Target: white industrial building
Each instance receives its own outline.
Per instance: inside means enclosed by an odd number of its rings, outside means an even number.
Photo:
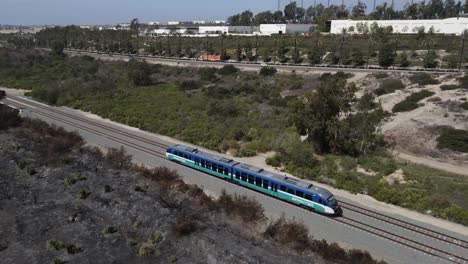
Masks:
[[[312,26],[317,26],[314,24],[261,24],[260,27],[260,34],[264,35],[281,34],[285,34],[304,33],[309,32],[309,31]]]
[[[181,23],[178,21],[171,21],[167,22],[167,25],[178,25]]]
[[[387,27],[391,26],[393,30],[393,33],[410,34],[416,34],[422,27],[426,32],[431,28],[433,28],[435,33],[442,34],[450,34],[461,35],[466,30],[468,30],[468,17],[462,17],[458,18],[437,19],[419,20],[331,20],[330,33],[335,34],[341,34],[344,28],[349,33],[354,33],[358,34],[363,33],[363,29],[367,28],[368,30],[374,23],[381,27]]]
[[[227,26],[200,26],[199,29],[198,33],[201,34],[225,34],[229,33],[229,27]]]

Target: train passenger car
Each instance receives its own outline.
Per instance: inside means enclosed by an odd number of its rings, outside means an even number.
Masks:
[[[341,215],[342,211],[333,195],[328,190],[313,185],[313,184],[266,171],[261,168],[237,162],[227,158],[203,152],[193,148],[181,145],[176,145],[167,149],[166,156],[171,160],[227,180],[235,182],[240,185],[259,191],[271,196],[314,210],[321,213],[333,215]]]

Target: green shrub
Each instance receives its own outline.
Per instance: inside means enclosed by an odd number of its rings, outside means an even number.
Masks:
[[[82,249],[81,248],[74,245],[67,245],[66,248],[68,254],[76,254],[82,252]]]
[[[458,85],[442,85],[440,86],[441,90],[445,91],[448,90],[454,90],[460,88],[460,86]]]
[[[421,85],[428,85],[439,84],[439,81],[433,78],[432,77],[430,74],[426,73],[414,73],[413,75],[409,77],[410,81],[413,83],[415,83]]]
[[[241,196],[236,194],[234,196],[228,195],[223,189],[223,191],[217,202],[224,210],[228,215],[232,215],[239,216],[243,221],[252,223],[257,222],[265,218],[264,211],[263,207],[255,200],[251,199],[244,195]]]
[[[411,111],[418,108],[418,102],[423,99],[431,96],[435,93],[427,90],[422,90],[422,91],[414,93],[409,96],[404,100],[396,104],[392,109],[394,113],[398,112],[402,112]]]
[[[131,186],[131,190],[135,192],[139,192],[142,191],[141,187],[136,184],[132,184]]]
[[[128,245],[132,247],[137,245],[138,243],[134,240],[133,239],[129,239],[128,241],[127,239],[127,245]]]
[[[177,257],[173,255],[169,256],[168,255],[167,260],[168,264],[173,264],[177,262]]]
[[[134,229],[139,229],[142,223],[142,221],[137,220],[139,221],[135,221],[132,226],[133,226]]]
[[[61,260],[63,259],[57,258],[53,258],[51,262],[51,264],[65,264],[65,261]]]
[[[374,76],[376,79],[383,79],[389,77],[388,73],[384,72],[377,72],[379,73],[375,73]]]
[[[438,145],[437,143],[438,148],[442,148],[441,149],[445,148],[461,152],[468,152],[468,130],[462,130],[456,129],[449,127],[447,127],[442,129],[442,131],[440,135],[437,139]]]
[[[266,158],[265,162],[269,165],[275,167],[279,167],[281,164],[281,159],[279,155],[275,154],[274,156]]]
[[[460,104],[460,107],[464,109],[464,110],[468,110],[468,102],[463,102],[465,103]]]
[[[62,242],[55,240],[47,240],[47,249],[50,250],[55,250],[57,251],[62,249],[66,247],[65,246]]]
[[[191,90],[195,90],[200,88],[200,83],[194,80],[184,80],[186,81],[182,81],[179,86],[181,90],[186,91]]]
[[[221,75],[231,75],[235,74],[239,72],[239,69],[234,66],[235,65],[228,64],[217,70],[217,73]]]
[[[208,81],[212,81],[216,79],[216,75],[217,69],[215,68],[205,67],[198,69],[198,72],[200,76],[201,80]]]
[[[396,90],[400,90],[405,88],[405,87],[402,81],[398,79],[387,79],[382,82],[378,89],[375,90],[375,94],[378,96],[395,92]]]
[[[117,232],[117,229],[115,227],[106,225],[103,230],[103,234],[111,234]]]
[[[468,88],[468,75],[464,75],[464,76],[458,79],[459,83],[460,83],[460,87],[466,89]]]
[[[138,251],[139,256],[149,256],[153,254],[154,253],[154,249],[153,249],[148,245],[144,245],[140,246],[140,247]]]
[[[236,157],[252,157],[256,155],[257,154],[256,150],[251,149],[247,148],[243,148],[241,149],[237,152],[235,154]]]
[[[114,191],[113,190],[111,186],[107,185],[105,185],[104,188],[104,192],[107,193]]]
[[[86,199],[90,194],[90,193],[83,189],[81,190],[80,191],[78,195],[79,199]]]
[[[155,244],[159,243],[162,239],[161,233],[159,232],[153,232],[148,240],[148,243],[155,245]]]
[[[275,67],[265,66],[266,67],[261,67],[259,74],[263,76],[272,76],[276,74],[277,73],[277,69]]]
[[[0,130],[5,129],[19,125],[21,121],[21,119],[19,115],[19,111],[2,104],[0,104]]]

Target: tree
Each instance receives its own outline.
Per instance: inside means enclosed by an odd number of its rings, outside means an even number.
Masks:
[[[407,67],[411,64],[410,63],[408,59],[408,54],[405,52],[403,52],[398,55],[398,62],[401,68],[402,67]]]
[[[351,104],[354,99],[354,94],[356,90],[355,85],[346,85],[346,79],[330,75],[322,75],[321,82],[316,91],[308,93],[301,99],[290,102],[290,113],[289,117],[291,121],[298,129],[301,135],[308,135],[307,140],[313,144],[316,150],[320,153],[329,153],[332,149],[332,141],[338,137],[336,129],[338,125],[340,118],[348,115],[351,109]]]
[[[62,56],[64,55],[63,51],[65,46],[63,42],[58,40],[54,40],[52,43],[52,52],[57,55]]]
[[[433,26],[431,27],[428,32],[421,35],[422,38],[421,45],[426,48],[427,52],[426,56],[424,60],[424,67],[427,68],[433,68],[437,66],[437,61],[436,63],[437,56],[435,52],[436,51],[431,50],[433,45],[435,44],[434,35],[435,35]]]
[[[394,48],[394,44],[390,42],[383,42],[380,46],[378,57],[378,61],[380,66],[384,67],[388,67],[392,65],[393,65],[396,55]]]
[[[255,14],[254,21],[256,25],[264,24],[268,24],[274,22],[274,19],[273,14],[271,11],[267,11],[265,12],[261,12],[256,15]]]
[[[284,11],[284,15],[287,21],[292,23],[296,22],[297,16],[297,5],[295,1],[292,2],[290,2],[287,6],[286,4]]]
[[[140,24],[138,18],[133,18],[130,24],[130,29],[132,33],[136,36],[136,47],[137,55],[139,52],[139,34]]]
[[[249,10],[245,10],[247,11],[242,12],[240,16],[240,21],[239,21],[241,26],[249,26],[253,25],[253,13]]]
[[[136,85],[149,85],[151,82],[150,78],[151,70],[150,65],[145,61],[140,61],[133,59],[131,59],[128,63],[128,78]]]
[[[232,26],[236,26],[240,25],[240,14],[238,14],[228,17],[227,21],[227,25],[228,24]]]
[[[360,1],[358,1],[358,4],[352,8],[352,18],[354,19],[358,19],[365,18],[365,12],[367,8],[366,4]]]
[[[285,21],[285,19],[283,15],[283,12],[279,11],[277,11],[273,13],[273,21],[276,23],[281,23]]]

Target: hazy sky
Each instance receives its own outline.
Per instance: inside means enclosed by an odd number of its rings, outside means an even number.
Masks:
[[[136,16],[143,22],[154,21],[207,20],[224,20],[230,15],[249,9],[255,12],[266,10],[277,10],[277,0],[152,0],[38,0],[0,0],[0,24],[28,25],[37,24],[110,24],[129,21]],[[397,8],[401,7],[408,0],[394,0]],[[367,4],[369,8],[373,8],[373,0],[360,0]],[[314,5],[314,0],[304,0],[304,6]],[[358,0],[348,1],[344,3],[349,6],[356,4]],[[330,4],[339,4],[342,0],[330,0]],[[282,9],[290,0],[281,0]],[[327,0],[316,0],[318,5],[320,1],[327,6]],[[384,0],[377,0],[377,4],[384,2]],[[297,2],[301,5],[301,0]]]

